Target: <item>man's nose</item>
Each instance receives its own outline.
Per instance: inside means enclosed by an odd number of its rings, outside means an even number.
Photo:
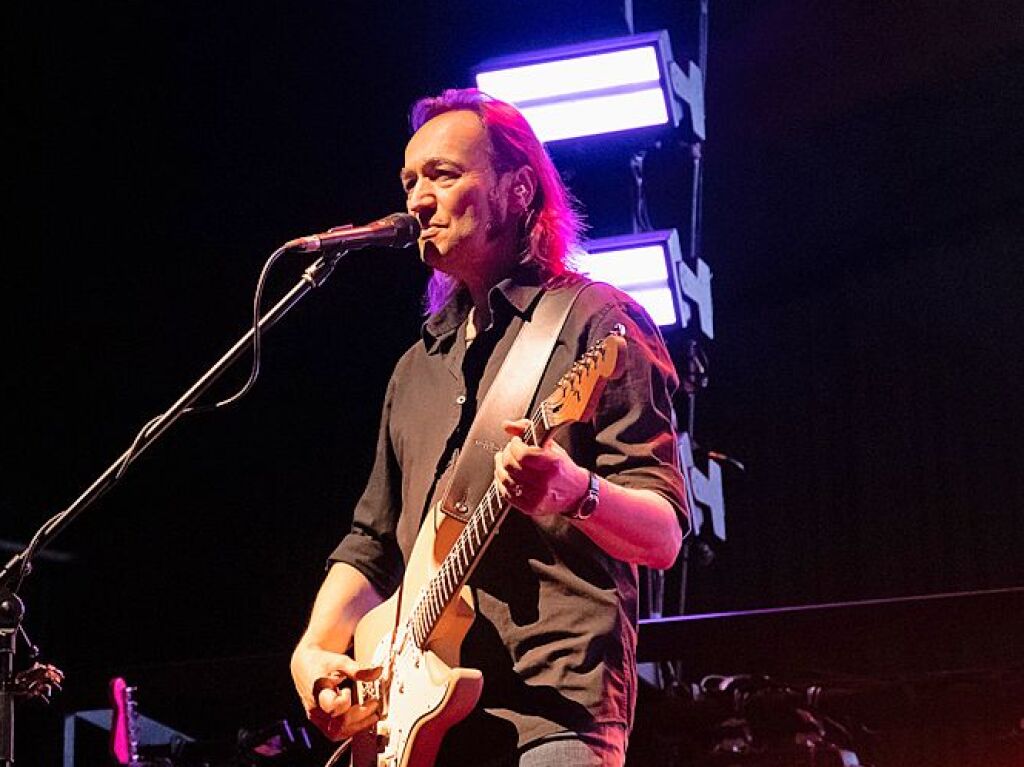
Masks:
[[[428,179],[419,179],[409,193],[407,200],[407,208],[410,213],[418,214],[424,211],[430,210],[436,207],[436,199],[432,188]]]

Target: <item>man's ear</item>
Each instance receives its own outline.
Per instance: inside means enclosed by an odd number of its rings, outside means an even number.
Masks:
[[[510,190],[510,206],[513,213],[521,213],[529,208],[534,200],[537,190],[537,178],[534,169],[525,165],[513,172]]]

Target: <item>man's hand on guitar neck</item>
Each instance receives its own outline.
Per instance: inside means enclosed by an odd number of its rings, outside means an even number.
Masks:
[[[523,441],[523,436],[531,425],[528,419],[503,422],[504,429],[511,439],[504,448],[495,455],[495,479],[498,489],[517,509],[531,516],[542,516],[562,514],[575,507],[586,492],[590,472],[578,466],[559,444],[553,440],[540,447]]]
[[[674,509],[664,497],[651,490],[625,487],[600,479],[600,504],[591,517],[573,523],[607,553],[620,560],[659,569],[671,567],[681,547],[683,531]],[[552,440],[541,446],[525,443],[523,437],[530,425],[528,418],[502,424],[511,439],[495,456],[495,480],[500,492],[520,511],[532,517],[564,515],[576,507],[587,491],[589,472],[576,464],[560,445]]]

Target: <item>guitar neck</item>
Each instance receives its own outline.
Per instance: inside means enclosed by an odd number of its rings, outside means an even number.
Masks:
[[[435,575],[421,591],[419,598],[410,615],[407,627],[418,647],[424,647],[444,610],[469,578],[511,507],[509,501],[501,495],[496,482],[492,482],[483,498],[477,506]],[[548,437],[551,430],[545,417],[545,408],[543,404],[535,412],[530,426],[522,436],[524,441],[540,446]]]

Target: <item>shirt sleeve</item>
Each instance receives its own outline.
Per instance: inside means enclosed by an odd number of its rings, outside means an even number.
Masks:
[[[608,383],[594,415],[596,472],[609,481],[625,487],[651,490],[663,496],[675,509],[684,534],[690,530],[690,517],[680,468],[671,397],[678,387],[678,377],[659,330],[645,310],[626,296],[620,293],[620,299],[612,302],[591,323],[588,342],[593,343],[608,335],[617,324],[624,325],[626,341],[622,374]]]
[[[329,564],[344,562],[359,570],[370,582],[382,597],[387,597],[396,590],[404,571],[404,561],[395,535],[401,507],[401,472],[390,436],[390,418],[397,376],[397,369],[389,382],[383,407],[373,467],[365,489],[354,510],[352,528],[329,557]]]

